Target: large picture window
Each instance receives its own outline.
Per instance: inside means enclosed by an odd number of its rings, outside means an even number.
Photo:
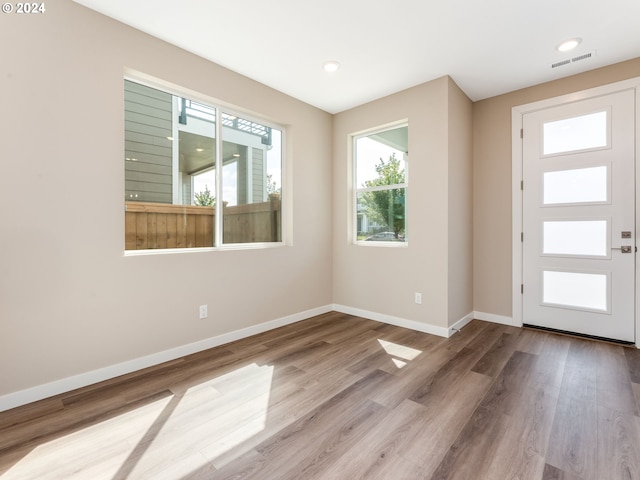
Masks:
[[[355,223],[354,227],[356,243],[363,242],[384,242],[398,244],[407,243],[407,205],[406,201],[408,184],[408,126],[404,124],[354,137],[354,161]]]
[[[283,132],[281,128],[238,115],[210,104],[179,96],[125,79],[124,91],[125,95],[125,250],[136,250],[195,248],[243,244],[282,242],[282,150]]]

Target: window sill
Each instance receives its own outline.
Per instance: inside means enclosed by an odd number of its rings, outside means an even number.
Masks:
[[[283,242],[275,242],[271,243],[236,244],[229,245],[225,245],[221,247],[209,247],[187,248],[155,249],[133,250],[124,250],[124,256],[127,257],[174,254],[189,253],[198,253],[217,252],[228,251],[249,250],[270,249],[284,247],[288,245]]]
[[[397,248],[408,248],[408,242],[399,242],[393,241],[389,242],[383,241],[356,241],[352,244],[358,246],[370,247],[374,247]]]

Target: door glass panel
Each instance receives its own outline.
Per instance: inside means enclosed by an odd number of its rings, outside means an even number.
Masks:
[[[605,147],[608,145],[607,111],[600,112],[544,123],[543,128],[543,154],[548,155],[590,149]]]
[[[608,201],[608,166],[599,166],[595,167],[547,172],[543,173],[543,205],[604,202]]]
[[[608,274],[600,274],[554,271],[543,271],[543,304],[569,307],[593,311],[608,312]]]
[[[608,229],[606,220],[598,220],[594,221],[543,221],[543,254],[560,255],[607,256],[607,237]]]

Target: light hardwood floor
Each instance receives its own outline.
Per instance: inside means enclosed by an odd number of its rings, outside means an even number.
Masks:
[[[475,480],[532,479],[597,480],[640,479],[640,353],[635,349],[474,320],[449,340],[340,313],[331,313],[0,414],[0,480],[53,479],[290,479],[365,480],[454,479]]]

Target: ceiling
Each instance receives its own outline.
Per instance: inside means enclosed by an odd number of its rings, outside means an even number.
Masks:
[[[474,102],[479,100],[640,56],[640,0],[325,0],[318,2],[295,0],[266,1],[260,0],[73,0],[81,4],[331,113],[335,113],[448,74]],[[559,53],[554,47],[562,41],[574,37],[582,37],[582,43],[570,53]],[[592,52],[591,58],[553,68],[551,64]],[[337,60],[342,66],[336,73],[326,73],[322,67],[327,60]]]

